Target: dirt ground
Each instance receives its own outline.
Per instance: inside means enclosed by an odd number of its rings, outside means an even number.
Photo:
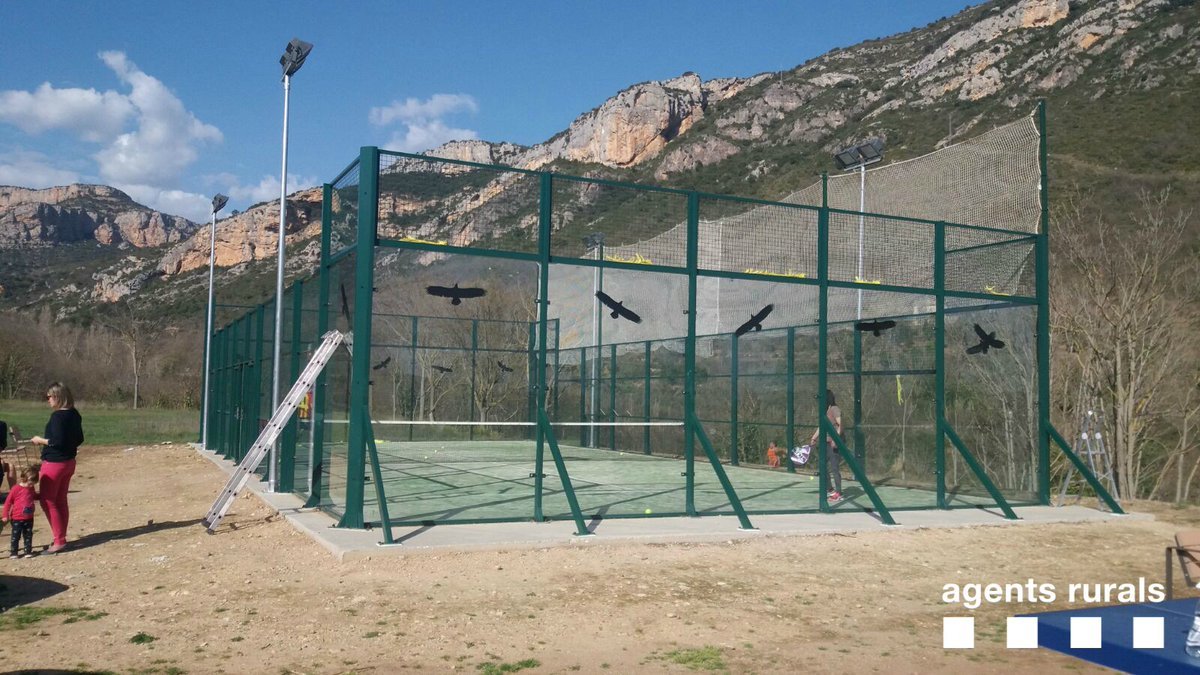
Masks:
[[[1163,547],[1179,527],[1200,524],[1200,510],[1138,504],[1139,510],[1155,510],[1157,521],[879,532],[849,536],[784,537],[703,544],[608,544],[500,552],[421,553],[340,562],[249,494],[242,495],[225,521],[239,526],[209,536],[198,523],[225,480],[225,474],[186,445],[83,449],[72,489],[71,548],[59,555],[0,561],[0,662],[3,668],[152,673],[343,673],[444,672],[619,673],[971,672],[1090,671],[1090,665],[1043,650],[1006,650],[1005,618],[1014,613],[1071,607],[1070,603],[986,605],[972,613],[941,601],[944,584],[1024,582],[1029,578],[1065,589],[1069,583],[1160,581]],[[942,650],[942,617],[975,615],[976,650]],[[39,512],[34,545],[49,544],[48,526]]]

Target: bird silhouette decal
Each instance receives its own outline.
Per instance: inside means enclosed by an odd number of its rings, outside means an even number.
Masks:
[[[514,369],[508,366],[501,361],[497,361],[497,365],[501,371],[507,373],[511,373]]]
[[[432,365],[431,367],[435,370],[440,373],[452,373],[454,369],[438,365]]]
[[[1001,349],[1005,347],[1005,343],[1003,341],[996,339],[996,332],[987,333],[979,324],[974,324],[974,331],[980,339],[980,343],[966,349],[967,354],[986,354],[990,348]]]
[[[372,366],[372,370],[376,371],[381,370],[385,368],[389,365],[392,360],[390,356],[380,362]]]
[[[460,288],[456,282],[452,287],[448,287],[432,285],[426,288],[427,294],[437,297],[451,298],[451,305],[461,305],[463,299],[469,299],[481,297],[487,294],[483,288]]]
[[[758,331],[762,331],[762,322],[773,310],[773,304],[768,304],[758,312],[752,315],[748,321],[744,323],[735,330],[735,335],[740,337],[753,330]]]
[[[339,284],[341,300],[341,312],[348,323],[351,319],[348,307],[349,304],[345,284]]]
[[[612,318],[624,318],[636,323],[641,323],[642,319],[639,315],[623,305],[623,302],[614,299],[602,291],[597,291],[595,296],[603,304],[610,309]]]
[[[882,320],[884,321],[857,322],[855,325],[856,330],[864,332],[871,332],[874,336],[879,337],[883,331],[890,329],[896,326],[896,322],[892,320]]]

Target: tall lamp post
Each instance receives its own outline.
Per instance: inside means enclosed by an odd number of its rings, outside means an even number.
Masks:
[[[209,277],[204,355],[202,421],[202,448],[208,449],[208,433],[211,380],[210,363],[214,316],[214,288],[216,215],[227,203],[228,197],[218,194],[213,197],[212,204],[212,217],[210,229],[210,246]]]
[[[272,414],[278,409],[279,403],[281,346],[283,312],[284,272],[286,217],[289,100],[291,76],[301,68],[314,45],[295,38],[289,42],[280,60],[283,73],[284,101],[280,208],[277,256],[277,273],[273,351],[272,402]],[[268,491],[274,492],[276,486],[278,441],[271,448],[268,473]]]
[[[857,279],[864,280],[864,228],[865,196],[865,167],[882,160],[883,142],[879,139],[873,139],[868,142],[845,149],[833,155],[835,162],[842,171],[849,172],[857,171],[860,175],[860,199],[857,256]],[[856,320],[861,319],[862,315],[862,292],[860,288],[857,292]]]

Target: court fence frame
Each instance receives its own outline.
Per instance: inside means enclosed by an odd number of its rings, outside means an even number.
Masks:
[[[560,345],[561,319],[551,316],[551,266],[665,274],[686,282],[686,333],[671,339],[683,341],[682,414],[670,418],[683,427],[684,507],[678,512],[652,515],[735,515],[743,529],[754,527],[726,468],[740,464],[738,433],[752,420],[739,420],[739,379],[755,375],[738,373],[738,338],[724,334],[731,349],[729,404],[728,435],[717,448],[697,407],[698,287],[706,279],[769,283],[814,294],[817,305],[813,323],[764,329],[785,335],[787,358],[778,371],[786,383],[786,419],[776,423],[788,449],[797,443],[797,426],[817,426],[818,511],[831,513],[828,441],[836,446],[875,514],[884,525],[897,522],[869,475],[861,427],[841,438],[824,415],[796,420],[795,385],[799,376],[816,376],[816,410],[824,410],[831,376],[853,379],[853,420],[861,419],[863,377],[914,374],[933,378],[935,508],[952,509],[947,488],[947,460],[961,461],[1006,518],[1016,519],[1012,505],[1051,503],[1051,449],[1057,446],[1114,513],[1121,510],[1050,422],[1048,192],[1046,168],[1046,115],[1044,101],[1034,115],[1040,135],[1038,189],[1040,217],[1034,232],[833,208],[827,196],[828,175],[822,175],[822,203],[810,205],[751,199],[394,152],[367,146],[337,178],[324,185],[319,265],[315,272],[286,289],[280,388],[286,390],[302,371],[307,354],[328,330],[340,329],[353,336],[355,346],[337,369],[324,371],[310,398],[289,423],[278,444],[275,491],[298,494],[310,507],[328,508],[345,528],[382,527],[386,544],[392,541],[390,518],[372,422],[372,354],[377,263],[381,255],[460,256],[537,265],[536,317],[513,330],[527,332],[527,399],[522,417],[535,448],[533,473],[533,510],[525,519],[541,521],[557,516],[543,512],[544,479],[556,477],[579,535],[589,533],[556,432],[559,358],[578,349],[579,421],[597,421],[582,403],[601,375],[585,376],[589,348]],[[1036,313],[1033,332],[1036,403],[1032,446],[1037,450],[1031,500],[1007,498],[947,415],[946,320],[963,306],[976,310],[1013,308]],[[380,223],[381,183],[387,161],[433,163],[452,171],[499,171],[530,186],[531,209],[524,222],[528,239],[512,244],[520,229],[509,231],[508,239],[445,241]],[[266,345],[274,338],[274,302],[267,301],[220,328],[211,337],[211,372],[204,373],[203,394],[208,401],[210,449],[234,461],[242,459],[270,412],[271,357]],[[678,262],[570,252],[560,241],[567,231],[556,218],[554,198],[563,185],[633,191],[678,201],[684,215],[685,249]],[[863,330],[853,331],[853,368],[837,372],[830,368],[831,335],[855,322],[831,320],[830,293],[849,290],[934,299],[934,305],[917,320],[933,322],[932,368],[871,369],[863,364]],[[815,223],[815,253],[809,273],[798,274],[789,269],[716,269],[701,262],[702,210],[713,203],[799,214]],[[928,283],[883,283],[839,274],[830,259],[832,220],[870,219],[925,232],[933,271]],[[1009,293],[952,287],[947,281],[947,256],[1014,245],[1031,246],[1032,286]],[[650,410],[652,339],[620,343],[623,352],[645,350],[644,371],[617,376],[618,342],[593,345],[591,354],[608,360],[609,391],[615,400],[619,377],[644,381],[645,408],[633,419],[654,423]],[[698,508],[694,496],[697,472],[711,470],[730,507],[716,511]],[[816,367],[798,374],[794,346],[799,332],[816,339]],[[405,315],[397,323],[411,322],[410,350],[415,363],[423,316]],[[480,347],[478,321],[469,328],[472,390]],[[342,445],[344,469],[334,478],[329,445]],[[326,422],[345,418],[345,438],[334,438]],[[982,243],[964,247],[948,244],[951,235],[956,242],[973,235]],[[611,404],[605,422],[622,422]],[[648,428],[642,438],[644,453],[651,454]]]

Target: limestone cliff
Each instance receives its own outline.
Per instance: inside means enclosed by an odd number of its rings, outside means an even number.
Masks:
[[[93,240],[105,245],[127,244],[140,248],[154,247],[182,241],[196,230],[196,225],[188,220],[149,209],[135,202],[123,192],[107,186],[78,184],[37,190],[0,185],[0,248],[52,246],[56,244]]]

